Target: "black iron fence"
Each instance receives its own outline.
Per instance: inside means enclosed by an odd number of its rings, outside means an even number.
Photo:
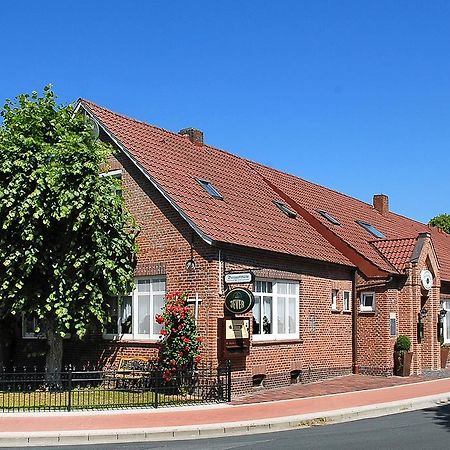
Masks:
[[[53,372],[33,370],[11,371],[0,370],[0,412],[75,410],[145,407],[154,408],[165,406],[204,403],[226,402],[231,400],[231,368],[229,363],[220,368],[202,367],[177,372],[168,383],[164,380],[162,371],[157,369],[139,370],[67,370],[60,372]]]

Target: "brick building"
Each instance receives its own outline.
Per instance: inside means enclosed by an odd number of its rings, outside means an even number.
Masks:
[[[93,334],[84,341],[67,340],[67,362],[90,361],[112,366],[124,355],[156,355],[159,329],[153,318],[162,306],[166,292],[189,290],[204,343],[203,352],[207,361],[215,365],[223,361],[220,320],[225,317],[224,295],[234,285],[226,285],[224,275],[232,273],[251,273],[254,278],[240,286],[254,293],[255,307],[243,316],[250,319],[250,346],[248,354],[236,352],[232,360],[236,392],[244,391],[261,382],[269,388],[295,381],[305,382],[353,372],[392,375],[394,341],[399,334],[406,334],[413,340],[413,373],[440,368],[440,347],[437,333],[441,309],[450,309],[450,235],[391,212],[385,195],[375,195],[371,205],[315,184],[244,159],[205,144],[200,130],[187,129],[174,133],[119,115],[82,99],[76,107],[98,123],[100,139],[112,144],[117,151],[107,175],[122,177],[124,197],[141,230],[135,290],[112,310],[113,322],[103,334]],[[33,333],[33,323],[22,323],[22,339],[16,342],[15,357],[21,361],[32,361],[45,344]],[[450,318],[443,317],[444,339],[450,343]]]

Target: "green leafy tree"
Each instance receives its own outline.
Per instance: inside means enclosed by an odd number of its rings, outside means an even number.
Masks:
[[[166,301],[162,315],[155,315],[155,321],[163,326],[160,333],[162,339],[159,356],[159,366],[162,371],[163,380],[167,383],[174,383],[183,384],[186,380],[181,378],[186,376],[187,371],[193,369],[201,360],[200,352],[202,339],[198,334],[196,323],[191,309],[187,304],[187,294],[180,292],[166,295]]]
[[[118,193],[120,182],[112,177],[99,177],[99,170],[106,167],[113,148],[95,139],[87,119],[81,114],[75,114],[71,106],[58,106],[51,86],[47,86],[42,97],[35,92],[18,96],[15,101],[7,100],[1,112],[3,122],[0,129],[0,311],[10,316],[24,313],[37,318],[47,334],[48,350],[46,354],[46,364],[49,371],[60,371],[62,362],[63,336],[70,332],[82,337],[92,323],[106,324],[109,320],[108,311],[112,298],[126,294],[130,291],[136,259],[136,229],[132,218],[125,208],[122,197]]]
[[[439,215],[434,217],[430,220],[429,224],[433,226],[441,229],[446,232],[450,234],[450,214],[441,214]]]

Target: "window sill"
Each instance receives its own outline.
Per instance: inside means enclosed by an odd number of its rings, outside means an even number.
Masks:
[[[304,340],[298,339],[286,339],[282,340],[262,340],[252,341],[252,346],[266,346],[270,345],[287,344],[302,344]]]
[[[376,311],[374,310],[368,310],[366,311],[362,310],[364,311],[359,311],[359,314],[362,315],[375,315]]]
[[[339,314],[341,311],[338,309],[331,309],[331,313],[335,314]]]
[[[150,344],[159,345],[160,341],[159,340],[151,339],[133,339],[129,338],[119,339],[116,337],[102,336],[103,340],[111,342],[118,344],[130,345],[139,344],[139,345],[146,344]]]

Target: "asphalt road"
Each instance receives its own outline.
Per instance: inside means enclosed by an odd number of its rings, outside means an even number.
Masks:
[[[65,450],[140,450],[152,449],[177,450],[195,450],[200,449],[215,450],[238,449],[243,450],[247,449],[258,450],[321,449],[370,450],[374,449],[393,450],[403,449],[416,450],[450,449],[450,404],[441,407],[345,423],[332,425],[326,425],[290,431],[265,434],[256,434],[223,438],[180,441],[96,445],[84,446],[40,447],[26,447],[38,450],[59,448]]]

